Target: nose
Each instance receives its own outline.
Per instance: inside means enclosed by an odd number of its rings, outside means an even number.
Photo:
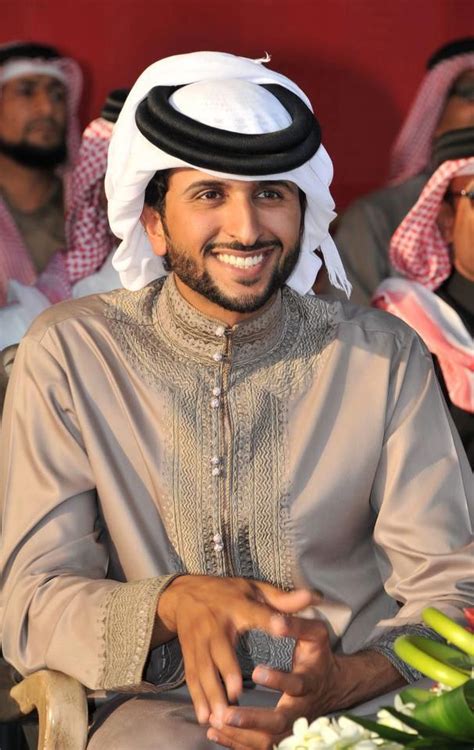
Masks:
[[[52,94],[48,91],[41,88],[37,90],[35,97],[35,109],[38,115],[45,117],[50,117],[54,114],[55,110],[55,102]]]
[[[233,196],[235,198],[228,204],[225,230],[231,239],[246,245],[251,245],[258,239],[261,234],[261,227],[258,208],[253,201],[250,196],[246,195]]]

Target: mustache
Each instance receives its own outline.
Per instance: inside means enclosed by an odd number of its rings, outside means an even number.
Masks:
[[[223,242],[209,242],[203,247],[204,254],[208,254],[216,249],[233,250],[251,253],[254,253],[255,251],[273,248],[283,249],[283,243],[277,239],[271,240],[258,240],[254,243],[250,245],[247,245],[237,241],[221,243]]]
[[[38,126],[46,125],[52,127],[58,132],[62,132],[64,129],[54,118],[50,117],[41,117],[30,121],[26,126],[25,131],[27,134]]]

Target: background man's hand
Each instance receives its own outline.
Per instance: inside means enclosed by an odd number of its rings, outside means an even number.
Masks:
[[[313,626],[312,622],[299,617],[284,618],[278,613],[293,614],[318,601],[315,595],[308,591],[284,592],[268,584],[239,578],[222,578],[203,576],[182,576],[175,579],[160,597],[157,610],[157,624],[153,640],[154,646],[176,636],[180,642],[184,663],[186,681],[199,723],[207,723],[211,714],[219,720],[223,719],[229,701],[236,701],[242,690],[242,677],[235,650],[238,637],[247,630],[258,629],[274,636],[286,635],[297,640],[308,637]]]

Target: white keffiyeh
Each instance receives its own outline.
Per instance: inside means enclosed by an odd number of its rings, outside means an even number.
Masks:
[[[140,223],[146,186],[156,171],[184,167],[201,168],[166,153],[149,142],[139,131],[135,122],[135,113],[138,105],[154,86],[183,86],[170,99],[171,105],[188,116],[205,124],[239,133],[260,134],[279,130],[290,123],[289,115],[277,99],[256,84],[280,84],[295,93],[311,108],[309,100],[297,85],[284,76],[265,67],[262,60],[253,60],[215,52],[198,52],[166,58],[153,64],[141,74],[128,96],[114,129],[109,151],[105,184],[109,205],[109,220],[113,233],[122,240],[115,254],[113,263],[125,287],[136,291],[165,273],[161,258],[155,255]],[[329,224],[335,216],[333,199],[329,190],[333,174],[332,162],[322,144],[312,158],[306,164],[287,172],[256,177],[229,174],[206,169],[207,173],[229,179],[248,180],[291,180],[305,193],[307,201],[300,258],[287,283],[297,292],[304,294],[310,290],[322,263],[314,251],[320,248],[332,284],[350,294],[351,288],[336,247],[328,232]],[[210,86],[189,86],[199,82],[213,82]],[[226,97],[225,81],[232,81]]]

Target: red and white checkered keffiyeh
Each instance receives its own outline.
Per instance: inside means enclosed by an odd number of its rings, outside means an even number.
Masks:
[[[68,252],[64,257],[65,265],[70,283],[73,284],[99,269],[117,242],[111,232],[103,199],[103,184],[107,163],[107,156],[113,124],[102,118],[97,118],[89,124],[84,132],[77,165],[72,176],[72,196],[66,219],[66,236]]]
[[[0,307],[7,303],[7,291],[9,279],[14,279],[26,285],[31,285],[37,282],[38,276],[22,237],[17,228],[4,201],[0,200]],[[74,60],[67,58],[48,60],[48,65],[57,67],[64,77],[67,83],[68,94],[67,107],[67,130],[68,162],[67,166],[60,169],[64,185],[64,198],[66,207],[71,197],[70,179],[71,169],[76,161],[80,139],[80,130],[77,112],[82,88],[82,75],[79,67]],[[56,284],[54,280],[55,274],[54,268],[61,264],[60,260],[56,259],[50,269],[46,269],[43,284],[39,283],[39,287],[48,297],[52,302],[64,297],[67,287],[67,281],[61,271]],[[29,57],[28,64],[35,63]]]
[[[465,411],[474,413],[474,342],[458,314],[446,302],[431,291],[416,282],[398,278],[388,278],[379,286],[373,298],[372,304],[400,318],[414,329],[424,341],[429,350],[437,357],[451,402]]]
[[[37,278],[37,274],[33,263],[15,223],[3,200],[0,199],[0,308],[7,303],[7,288],[9,279],[17,279],[23,283],[29,285],[34,284]]]
[[[432,290],[437,289],[450,274],[452,268],[449,249],[441,234],[436,221],[441,204],[449,184],[454,176],[474,165],[474,157],[445,161],[436,171],[425,186],[416,203],[396,230],[391,240],[389,254],[392,265],[406,278],[415,281]]]
[[[467,53],[440,62],[426,74],[419,88],[412,106],[397,138],[392,150],[389,183],[396,185],[418,174],[425,169],[430,160],[433,136],[445,104],[447,95],[455,80],[466,70],[474,69],[474,53]]]
[[[374,294],[372,304],[400,318],[415,329],[422,338],[431,352],[438,358],[451,402],[465,411],[474,412],[474,341],[458,314],[434,292],[451,273],[452,267],[449,249],[437,226],[438,212],[451,179],[461,173],[474,173],[474,157],[445,161],[436,171],[428,182],[415,205],[395,232],[391,242],[390,251],[391,262],[406,278],[390,278],[383,281]]]

